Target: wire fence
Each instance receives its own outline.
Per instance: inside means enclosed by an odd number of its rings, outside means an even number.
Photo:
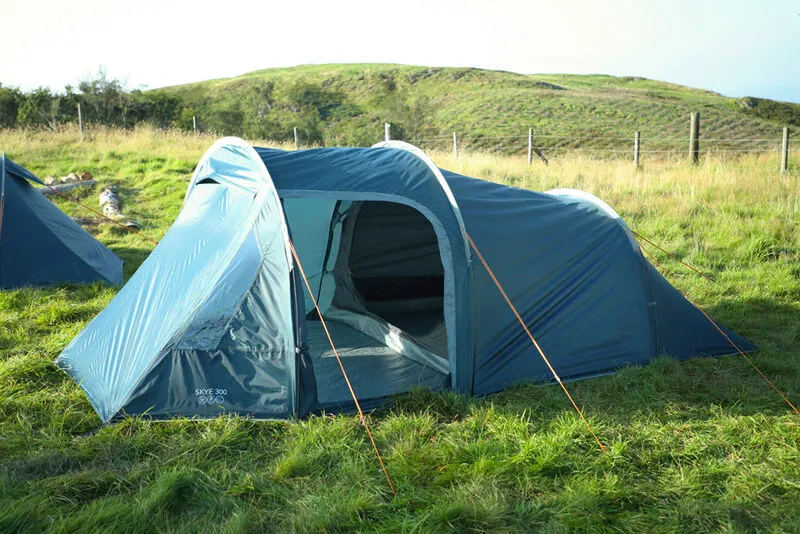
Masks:
[[[533,148],[544,151],[615,153],[632,155],[636,150],[634,136],[622,137],[535,134]],[[408,143],[431,150],[453,150],[459,152],[473,150],[507,152],[519,151],[523,155],[527,149],[528,135],[488,136],[467,137],[456,135],[455,139],[452,135],[409,139]],[[771,138],[744,138],[708,139],[700,137],[700,154],[733,153],[781,153],[783,140],[781,137]],[[638,154],[660,154],[680,156],[689,155],[690,138],[652,138],[640,137]]]
[[[538,133],[531,129],[508,135],[482,135],[453,133],[449,135],[437,135],[409,139],[408,142],[426,151],[451,151],[455,157],[464,152],[480,152],[511,156],[527,156],[529,164],[537,160],[549,161],[567,158],[575,154],[594,159],[630,159],[636,166],[645,161],[649,163],[672,163],[683,160],[698,163],[704,158],[730,159],[748,155],[779,155],[780,163],[776,169],[785,174],[790,171],[789,164],[790,152],[788,127],[784,128],[781,137],[717,137],[703,138],[699,133],[699,116],[696,129],[692,129],[688,138],[663,133],[644,136],[639,132],[633,132],[629,135],[585,135],[578,132],[559,133],[553,132]],[[387,139],[390,128],[386,127]]]
[[[712,160],[727,161],[746,156],[776,157],[775,170],[785,174],[797,174],[800,170],[800,152],[790,150],[789,128],[776,129],[775,136],[768,136],[773,126],[761,125],[759,130],[750,130],[750,135],[722,137],[721,133],[737,126],[722,122],[718,116],[709,120],[713,137],[703,137],[700,133],[699,113],[692,113],[688,137],[681,136],[678,128],[661,125],[661,130],[642,131],[626,131],[628,127],[635,127],[642,123],[610,122],[594,122],[583,130],[539,131],[519,124],[491,123],[476,125],[472,131],[444,133],[403,139],[425,151],[451,153],[456,157],[464,153],[486,153],[512,157],[527,157],[528,163],[564,160],[578,156],[598,160],[630,160],[634,164],[677,165]],[[293,127],[294,148],[326,146],[320,139],[310,140],[299,127]],[[386,140],[393,138],[391,124],[385,123],[383,133]],[[192,117],[192,132],[201,133],[197,117]],[[79,129],[83,137],[85,127],[79,109]],[[670,121],[669,125],[675,125],[676,121]]]

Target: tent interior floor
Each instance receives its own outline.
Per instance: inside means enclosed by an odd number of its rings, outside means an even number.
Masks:
[[[416,387],[439,389],[449,384],[449,376],[415,361],[396,352],[380,342],[343,323],[328,319],[326,323],[352,386],[359,400],[373,399],[406,392]],[[319,403],[324,406],[333,406],[352,402],[352,398],[320,321],[308,320],[306,324],[307,339],[316,379]]]

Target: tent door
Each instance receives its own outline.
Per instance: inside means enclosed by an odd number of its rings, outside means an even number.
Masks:
[[[420,212],[403,204],[379,201],[339,202],[331,199],[325,208],[318,199],[293,199],[284,200],[288,223],[307,273],[316,283],[312,285],[332,337],[358,397],[363,400],[382,398],[418,387],[445,387],[449,382],[449,369],[443,298],[444,290],[444,271],[436,234],[431,224]],[[350,395],[316,312],[308,306],[305,327],[316,379],[319,402],[324,408],[349,403]],[[325,213],[325,220],[314,223],[310,213]]]

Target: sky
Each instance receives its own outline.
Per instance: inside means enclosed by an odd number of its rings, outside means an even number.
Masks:
[[[0,0],[0,83],[28,90],[43,85],[55,90],[94,76],[102,65],[111,77],[125,81],[129,89],[151,88],[236,75],[259,69],[307,64],[372,62],[435,66],[476,67],[526,73],[606,74],[644,77],[713,90],[728,96],[752,96],[800,102],[800,0],[572,0],[550,1],[405,0],[397,2],[348,0],[269,1],[143,0],[124,2],[109,0]]]

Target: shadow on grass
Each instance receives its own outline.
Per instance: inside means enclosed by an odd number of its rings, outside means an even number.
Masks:
[[[793,412],[781,397],[731,345],[731,354],[717,357],[700,357],[682,361],[666,356],[658,357],[648,365],[624,367],[612,374],[568,382],[566,386],[586,415],[607,423],[624,426],[656,419],[663,423],[681,423],[700,422],[721,416],[785,415]],[[753,301],[724,302],[706,310],[715,321],[747,337],[759,346],[749,357],[796,406],[800,399],[800,360],[797,343],[800,338],[800,309],[764,299]],[[459,419],[487,407],[508,416],[523,415],[533,418],[550,419],[573,410],[565,394],[555,382],[547,383],[521,383],[482,398],[473,398],[463,395],[417,391],[398,397],[394,406],[389,410],[406,412],[427,411],[444,420]],[[540,358],[532,346],[530,358]]]
[[[588,416],[606,424],[625,426],[655,420],[664,423],[681,423],[700,422],[721,416],[785,415],[789,409],[782,399],[732,346],[729,356],[680,361],[664,356],[645,366],[625,367],[610,375],[569,382],[567,388]],[[800,309],[762,299],[757,301],[725,301],[707,310],[714,319],[748,337],[760,346],[750,357],[790,400],[800,402],[800,360],[797,356],[800,325]],[[539,384],[517,384],[503,391],[479,399],[453,393],[418,390],[396,398],[395,403],[375,413],[376,418],[383,419],[393,413],[431,413],[443,421],[459,420],[489,408],[503,415],[549,420],[573,411],[562,390],[555,383]],[[27,369],[19,369],[18,377],[28,392],[49,382],[60,383],[65,379],[52,363],[36,361]],[[118,248],[114,251],[126,261],[126,281],[152,251],[144,246],[140,248]],[[99,288],[76,286],[68,288],[73,298],[79,300],[93,296]],[[531,346],[530,358],[539,357]]]

